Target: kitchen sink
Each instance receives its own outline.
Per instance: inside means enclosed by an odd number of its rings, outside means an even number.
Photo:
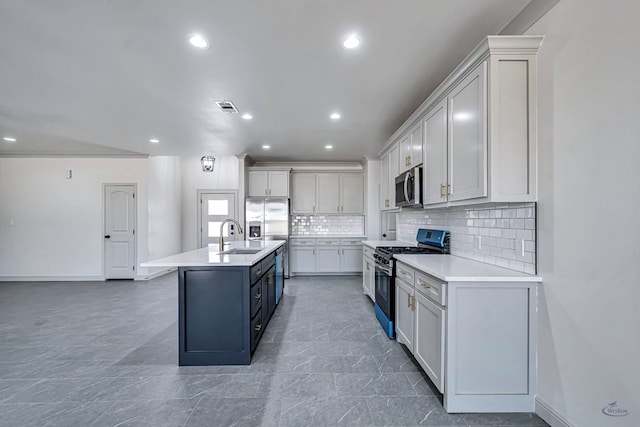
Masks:
[[[259,249],[239,248],[233,248],[219,253],[222,254],[228,255],[235,254],[239,254],[237,255],[244,254],[255,254],[263,250],[264,249]]]

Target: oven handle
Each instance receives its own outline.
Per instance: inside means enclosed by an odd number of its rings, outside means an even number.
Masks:
[[[409,190],[408,183],[411,176],[410,177],[410,172],[407,172],[405,176],[404,185],[404,197],[407,204],[409,204],[411,203],[408,197]]]
[[[390,268],[386,268],[376,263],[375,266],[375,272],[378,273],[382,273],[387,276],[391,277],[392,275],[391,269]]]

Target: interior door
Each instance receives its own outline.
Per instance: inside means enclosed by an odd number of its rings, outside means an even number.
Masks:
[[[131,279],[135,278],[136,252],[135,229],[136,223],[135,184],[104,185],[104,204],[105,208],[104,225],[104,261],[105,279]]]
[[[228,218],[237,219],[236,214],[236,197],[234,193],[211,192],[200,192],[200,232],[199,247],[204,247],[218,244],[220,236],[220,226],[223,221]],[[237,233],[236,226],[232,223],[228,223],[223,230],[223,236],[226,241],[236,240]]]

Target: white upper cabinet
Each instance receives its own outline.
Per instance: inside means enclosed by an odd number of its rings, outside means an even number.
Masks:
[[[307,214],[316,212],[316,176],[312,173],[292,173],[292,191],[291,204],[293,213]]]
[[[380,209],[383,210],[389,209],[390,205],[389,190],[390,179],[389,164],[389,153],[387,153],[381,157],[380,172],[380,194],[379,198],[380,202]]]
[[[269,180],[269,195],[276,197],[289,197],[289,182],[290,176],[289,171],[271,171],[268,176]]]
[[[409,169],[410,167],[412,148],[410,134],[406,133],[403,137],[399,142],[400,152],[400,164],[399,170],[401,173]]]
[[[344,174],[340,175],[340,213],[349,214],[360,214],[364,213],[364,182],[363,175],[359,173],[352,174]]]
[[[447,190],[446,186],[448,169],[447,164],[447,99],[444,99],[431,110],[427,114],[424,119],[424,130],[425,134],[424,155],[423,174],[424,178],[423,193],[423,205],[428,205],[447,203]]]
[[[292,209],[293,213],[307,214],[311,213],[324,214],[364,214],[364,181],[362,173],[299,173],[295,172],[292,179]]]
[[[425,208],[488,202],[529,202],[537,200],[537,75],[536,71],[538,50],[543,40],[543,36],[488,36],[446,79],[390,139],[400,143],[400,172],[423,162],[423,203]],[[422,137],[422,152],[417,151],[415,143]]]
[[[382,210],[395,209],[395,179],[399,173],[398,170],[399,144],[394,144],[392,148],[381,157],[380,180],[380,207]]]
[[[399,174],[399,147],[396,143],[389,152],[389,198],[390,202],[389,209],[396,209],[395,198],[395,179]]]
[[[289,197],[289,170],[250,170],[248,174],[249,178],[249,184],[248,197],[254,197],[268,196],[277,197]]]
[[[316,175],[317,212],[324,213],[340,213],[340,175],[333,173],[321,173]]]
[[[486,117],[486,87],[485,72],[486,64],[482,63],[471,72],[468,76],[455,86],[447,98],[448,102],[448,121],[449,125],[448,150],[449,165],[448,176],[448,193],[449,201],[465,200],[483,197],[487,196],[487,165]]]
[[[401,173],[423,163],[422,154],[422,147],[423,143],[421,123],[418,123],[401,139],[399,144],[400,148],[400,167],[399,172]]]

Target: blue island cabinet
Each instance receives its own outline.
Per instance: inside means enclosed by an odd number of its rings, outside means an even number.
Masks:
[[[251,266],[179,267],[179,365],[184,366],[215,365],[250,365],[251,357],[275,309],[275,251]]]

